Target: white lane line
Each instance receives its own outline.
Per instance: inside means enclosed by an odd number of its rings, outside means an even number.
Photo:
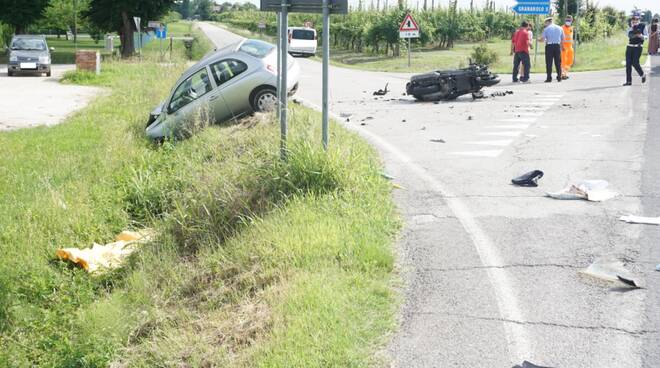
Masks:
[[[477,151],[467,151],[449,152],[450,155],[468,156],[473,157],[485,157],[494,158],[499,156],[503,151],[504,150],[479,150]]]
[[[521,110],[528,111],[546,111],[551,107],[549,106],[547,107],[514,107],[515,111]]]
[[[552,98],[560,98],[564,96],[565,95],[551,94],[537,94],[534,96],[541,98],[545,97]]]
[[[499,122],[518,122],[523,123],[527,122],[528,123],[532,123],[536,121],[538,119],[534,118],[525,118],[521,117],[521,118],[500,119],[496,120]]]
[[[522,102],[524,103],[520,103],[517,105],[524,106],[550,106],[554,104],[554,102]]]
[[[515,114],[519,116],[541,116],[545,114],[542,112],[516,112]]]
[[[530,337],[524,324],[520,323],[509,323],[504,321],[525,321],[513,283],[506,268],[499,250],[478,223],[474,215],[460,197],[456,196],[441,182],[397,148],[379,136],[361,127],[343,124],[346,128],[356,131],[373,143],[391,154],[401,163],[405,165],[416,175],[444,198],[447,205],[470,237],[474,245],[481,262],[485,267],[490,282],[493,287],[493,292],[497,300],[499,314],[503,319],[503,326],[511,363],[516,364],[534,355],[530,342]],[[297,99],[314,110],[321,111],[320,107],[301,98]],[[339,122],[345,121],[338,115],[330,112],[332,118]]]
[[[507,125],[498,125],[489,127],[487,128],[502,129],[521,129],[523,130],[528,128],[529,126],[529,124],[511,124]]]
[[[505,132],[493,132],[483,133],[479,133],[479,135],[486,136],[492,136],[511,137],[516,137],[520,135],[522,131],[507,131]]]
[[[478,145],[499,146],[503,147],[507,146],[513,142],[513,140],[488,140],[484,141],[471,141],[463,142],[467,144]]]

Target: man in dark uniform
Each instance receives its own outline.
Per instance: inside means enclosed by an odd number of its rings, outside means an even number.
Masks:
[[[644,41],[648,36],[648,30],[645,23],[640,22],[640,17],[635,13],[632,18],[628,32],[629,43],[626,49],[626,82],[622,85],[627,86],[632,85],[632,69],[634,68],[641,78],[642,83],[646,83],[646,76],[640,64],[640,59],[643,51]]]

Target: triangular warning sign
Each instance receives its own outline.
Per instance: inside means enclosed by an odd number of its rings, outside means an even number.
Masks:
[[[419,31],[419,28],[417,24],[412,17],[411,14],[407,14],[400,26],[400,31]]]

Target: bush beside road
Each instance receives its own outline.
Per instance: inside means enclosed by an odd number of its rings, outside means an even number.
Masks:
[[[144,125],[149,111],[158,104],[186,66],[182,45],[176,45],[174,64],[159,63],[157,42],[148,46],[142,61],[106,61],[101,77],[83,73],[67,74],[67,82],[106,86],[109,92],[59,126],[0,133],[3,161],[0,165],[0,226],[0,342],[0,366],[103,367],[116,363],[139,367],[182,365],[195,366],[367,366],[386,333],[394,327],[394,297],[391,287],[394,257],[390,246],[398,226],[388,183],[380,176],[381,166],[375,153],[362,139],[333,124],[332,144],[327,154],[320,146],[319,115],[300,107],[291,107],[290,158],[285,164],[278,159],[279,128],[270,115],[207,128],[188,140],[155,146],[144,139]],[[53,257],[58,247],[88,247],[94,242],[106,242],[123,229],[155,228],[159,235],[156,241],[142,247],[122,269],[96,277]]]

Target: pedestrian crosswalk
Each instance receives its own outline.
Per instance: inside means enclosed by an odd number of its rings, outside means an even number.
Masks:
[[[448,153],[449,155],[470,158],[495,158],[501,155],[507,147],[515,142],[516,138],[520,137],[530,126],[538,121],[544,114],[547,110],[560,101],[563,95],[559,94],[551,94],[535,93],[529,101],[515,103],[512,108],[505,110],[508,116],[498,119],[493,120],[491,123],[484,126],[482,131],[478,132],[477,136],[485,138],[473,140],[463,141],[464,145],[473,147],[480,146],[486,146],[501,147],[501,149],[481,150],[469,150],[453,151]],[[493,138],[503,138],[508,137],[513,139],[494,139]],[[534,135],[524,134],[529,137]]]

